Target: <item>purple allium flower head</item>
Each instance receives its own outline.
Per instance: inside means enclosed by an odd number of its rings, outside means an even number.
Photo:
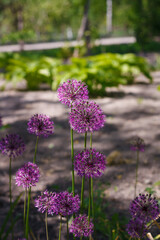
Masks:
[[[133,238],[143,238],[147,233],[147,228],[146,223],[142,220],[138,218],[133,219],[135,218],[131,219],[129,223],[128,222],[127,227],[126,229],[129,235]]]
[[[58,94],[57,94],[59,99],[62,103],[63,104],[67,105],[67,106],[71,107],[71,106],[75,100],[79,100],[86,99],[86,101],[89,97],[88,96],[88,91],[87,87],[83,82],[72,79],[73,80],[68,80],[59,86],[58,91],[57,89]]]
[[[34,186],[36,186],[36,184],[39,180],[40,175],[39,168],[36,164],[29,162],[25,164],[17,171],[16,176],[16,185],[21,186],[24,188],[28,188]]]
[[[75,195],[74,198],[72,193],[69,193],[66,191],[62,192],[61,192],[57,194],[56,195],[55,200],[55,204],[56,208],[55,213],[60,215],[62,216],[66,216],[71,215],[79,210],[80,206],[80,200],[78,195]]]
[[[1,139],[0,142],[0,149],[2,152],[2,154],[9,156],[11,158],[16,158],[18,156],[22,155],[25,149],[25,145],[21,137],[17,134],[9,134],[7,135],[6,136],[6,137]]]
[[[71,128],[79,133],[92,132],[96,131],[103,127],[105,122],[105,116],[103,113],[102,109],[96,103],[92,101],[87,101],[83,100],[81,101],[76,101],[74,104],[69,117],[69,120]]]
[[[84,215],[80,215],[76,217],[73,220],[70,226],[69,227],[69,231],[74,234],[75,237],[87,237],[92,234],[94,226],[92,222],[92,221],[91,219],[89,223],[88,216],[87,217],[84,213]]]
[[[47,137],[53,133],[54,131],[53,121],[51,121],[49,117],[43,114],[36,114],[32,116],[28,123],[28,127],[27,129],[29,133],[34,134],[37,136],[40,136]]]
[[[43,213],[47,211],[47,212],[49,215],[53,215],[55,212],[56,211],[55,206],[55,201],[56,193],[52,192],[47,191],[49,190],[44,190],[46,191],[42,192],[40,196],[39,195],[37,199],[35,199],[35,207],[37,207],[39,212]]]
[[[131,150],[134,151],[139,151],[144,152],[145,148],[145,144],[143,139],[137,136],[133,138],[130,143],[131,143]]]
[[[82,151],[79,153],[75,155],[75,157],[74,166],[75,170],[79,176],[92,177],[100,177],[103,173],[106,167],[105,157],[102,153],[98,152],[94,149],[89,149],[91,150],[86,150]]]
[[[158,202],[155,197],[151,197],[151,194],[139,194],[139,196],[137,197],[131,202],[130,207],[130,212],[133,218],[138,218],[142,220],[143,221],[148,222],[154,219],[154,220],[159,216],[160,212],[160,208]]]

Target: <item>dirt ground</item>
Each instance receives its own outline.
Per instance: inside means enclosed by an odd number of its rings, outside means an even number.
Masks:
[[[160,160],[160,93],[157,88],[160,83],[160,72],[153,72],[154,81],[153,84],[149,85],[143,77],[139,77],[133,86],[121,86],[117,89],[108,89],[108,97],[95,99],[95,100],[101,107],[106,115],[106,122],[104,128],[93,134],[93,147],[102,152],[106,155],[107,167],[103,176],[95,181],[94,188],[103,188],[106,200],[109,204],[106,210],[106,217],[116,212],[120,214],[128,214],[129,203],[134,198],[135,166],[135,153],[131,152],[129,142],[131,138],[137,135],[144,139],[146,146],[145,152],[140,154],[140,161],[137,193],[142,193],[148,187],[152,187],[154,183],[160,180],[159,170]],[[26,162],[33,161],[35,142],[35,135],[30,135],[27,131],[27,123],[31,116],[36,113],[43,113],[49,115],[55,123],[55,131],[53,135],[45,139],[41,138],[39,142],[37,156],[37,164],[39,165],[41,174],[40,180],[36,187],[33,187],[33,191],[32,198],[47,188],[56,191],[61,191],[71,187],[71,170],[70,147],[70,130],[68,120],[69,109],[60,103],[57,98],[56,92],[48,91],[23,92],[9,91],[0,92],[0,114],[2,115],[4,124],[9,124],[9,128],[5,129],[0,132],[1,137],[8,133],[19,133],[23,138],[26,145],[26,150],[22,157],[12,162],[12,186],[14,198],[23,190],[16,186],[14,177],[17,170]],[[9,208],[8,174],[9,162],[7,158],[1,154],[0,169],[0,220],[0,226]],[[32,203],[31,210],[31,227],[37,239],[41,240],[45,239],[45,229],[43,221],[43,215],[38,214]],[[58,217],[49,217],[49,231],[50,239],[58,239]],[[74,134],[75,144],[75,152],[82,149],[84,135]],[[19,222],[16,227],[15,239],[23,235],[23,225]],[[80,194],[80,178],[76,176],[76,191]],[[17,208],[19,212],[23,211],[23,201],[21,200]],[[157,196],[160,196],[160,188],[154,187]],[[63,234],[62,239],[65,239],[65,220],[64,223]],[[101,239],[107,239],[106,237]]]

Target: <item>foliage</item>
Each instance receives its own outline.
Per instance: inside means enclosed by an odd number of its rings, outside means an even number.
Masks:
[[[108,240],[128,240],[128,235],[126,232],[125,227],[126,225],[128,220],[124,217],[119,218],[119,216],[117,213],[113,214],[109,219],[107,212],[107,208],[108,208],[110,203],[106,200],[104,192],[105,188],[103,189],[99,184],[99,186],[94,192],[94,197],[95,199],[94,204],[94,208],[95,216],[94,216],[96,220],[94,223],[95,225],[95,239],[97,239],[97,236],[103,235],[101,236],[107,237]],[[87,208],[88,198],[85,199],[85,205],[87,211]]]
[[[25,79],[27,82],[28,89],[38,89],[41,83],[46,83],[50,85],[54,91],[56,90],[60,83],[66,80],[75,78],[79,80],[85,81],[88,86],[91,95],[104,95],[106,91],[106,87],[117,87],[121,84],[124,85],[133,83],[135,76],[141,73],[145,75],[151,82],[152,79],[149,73],[149,66],[146,61],[142,57],[138,57],[133,54],[126,54],[124,55],[108,53],[109,54],[103,54],[82,58],[72,58],[70,63],[63,63],[62,60],[43,56],[35,59],[31,59],[17,54],[13,55],[1,55],[0,60],[0,68],[5,69],[4,75],[5,79],[15,84],[23,79]]]
[[[135,56],[134,54],[124,54],[126,55],[114,54],[109,53],[107,54],[102,54],[94,56],[83,58],[72,58],[70,64],[61,65],[55,68],[54,75],[54,79],[52,87],[55,90],[58,85],[65,80],[75,78],[79,80],[85,81],[87,83],[90,94],[93,95],[96,93],[99,95],[103,95],[106,91],[106,87],[117,87],[121,84],[124,85],[133,83],[136,75],[142,73],[151,81],[152,79],[149,73],[149,67],[147,63],[143,58]]]
[[[27,85],[28,89],[36,89],[38,88],[40,83],[47,83],[51,86],[53,79],[53,70],[55,66],[59,63],[59,61],[55,59],[47,57],[42,57],[36,60],[31,60],[28,58],[18,56],[20,55],[15,55],[11,58],[7,58],[3,63],[3,57],[1,58],[0,65],[1,67],[5,67],[5,71],[4,76],[5,74],[5,79],[9,81],[13,81],[11,82],[16,85],[17,83],[18,82],[23,80],[24,78],[27,82]]]

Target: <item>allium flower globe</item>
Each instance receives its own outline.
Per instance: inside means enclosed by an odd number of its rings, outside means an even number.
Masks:
[[[137,151],[144,152],[145,148],[145,144],[143,139],[137,136],[135,137],[131,140],[131,150],[133,151]]]
[[[156,198],[151,197],[151,194],[139,194],[139,196],[137,197],[131,202],[130,207],[130,212],[133,218],[137,218],[142,220],[143,221],[148,222],[152,220],[157,218],[160,214],[160,210],[158,202],[156,199]]]
[[[61,192],[57,194],[56,195],[55,200],[55,204],[56,210],[55,208],[55,213],[60,215],[61,216],[67,216],[72,215],[72,214],[77,212],[80,208],[80,200],[78,195],[75,195],[74,198],[72,193],[69,193],[66,191],[62,192]]]
[[[77,132],[79,133],[92,132],[96,131],[103,127],[105,122],[105,115],[104,115],[102,110],[99,105],[92,101],[87,101],[83,100],[81,101],[76,101],[73,106],[72,110],[69,116],[69,120],[71,128]]]
[[[37,136],[40,136],[47,137],[53,133],[54,131],[54,125],[53,121],[51,121],[49,117],[43,114],[36,114],[32,116],[28,123],[28,127],[27,129],[29,133],[34,134]]]
[[[52,192],[47,191],[49,190],[44,190],[46,191],[42,192],[40,196],[39,195],[37,199],[35,199],[35,207],[37,207],[39,212],[43,213],[46,212],[51,215],[53,215],[55,212],[56,211],[55,206],[55,199],[56,193]]]
[[[58,91],[57,89],[57,94],[59,99],[62,103],[63,104],[67,105],[67,106],[71,107],[71,106],[75,100],[89,99],[88,98],[88,91],[87,87],[83,82],[72,79],[73,80],[68,80],[59,86]]]
[[[0,149],[2,152],[2,154],[6,155],[11,158],[16,158],[18,156],[22,155],[25,149],[25,145],[21,137],[17,134],[8,134],[8,135],[0,140]]]
[[[89,223],[88,216],[87,217],[84,213],[84,215],[80,215],[76,217],[73,220],[70,226],[69,227],[69,231],[74,234],[75,237],[84,237],[82,236],[86,237],[90,236],[93,232],[94,225],[93,224],[91,219]]]
[[[29,162],[25,164],[17,171],[15,179],[16,179],[16,185],[18,186],[22,186],[24,188],[28,188],[34,186],[36,186],[36,184],[39,180],[40,175],[39,168],[36,164]]]
[[[147,233],[147,228],[146,223],[142,220],[138,218],[134,218],[136,219],[131,219],[129,223],[128,222],[127,227],[126,229],[129,235],[133,238],[140,239],[144,237],[145,237],[145,236]]]
[[[103,173],[106,167],[105,157],[102,153],[98,152],[94,149],[90,149],[91,150],[87,150],[89,149],[82,151],[74,156],[76,157],[75,158],[74,165],[75,170],[79,176],[92,177],[100,177]]]

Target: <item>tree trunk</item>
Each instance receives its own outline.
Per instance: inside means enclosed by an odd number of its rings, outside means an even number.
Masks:
[[[89,14],[90,0],[85,0],[84,3],[84,11],[81,23],[81,25],[78,32],[77,41],[80,42],[85,35],[85,44],[87,48],[87,52],[89,53],[90,45],[90,35],[89,18]],[[73,55],[74,57],[78,57],[79,53],[79,49],[77,48],[75,48]]]
[[[106,0],[106,9],[107,7],[106,12],[106,20],[107,34],[110,34],[112,31],[112,0]]]

